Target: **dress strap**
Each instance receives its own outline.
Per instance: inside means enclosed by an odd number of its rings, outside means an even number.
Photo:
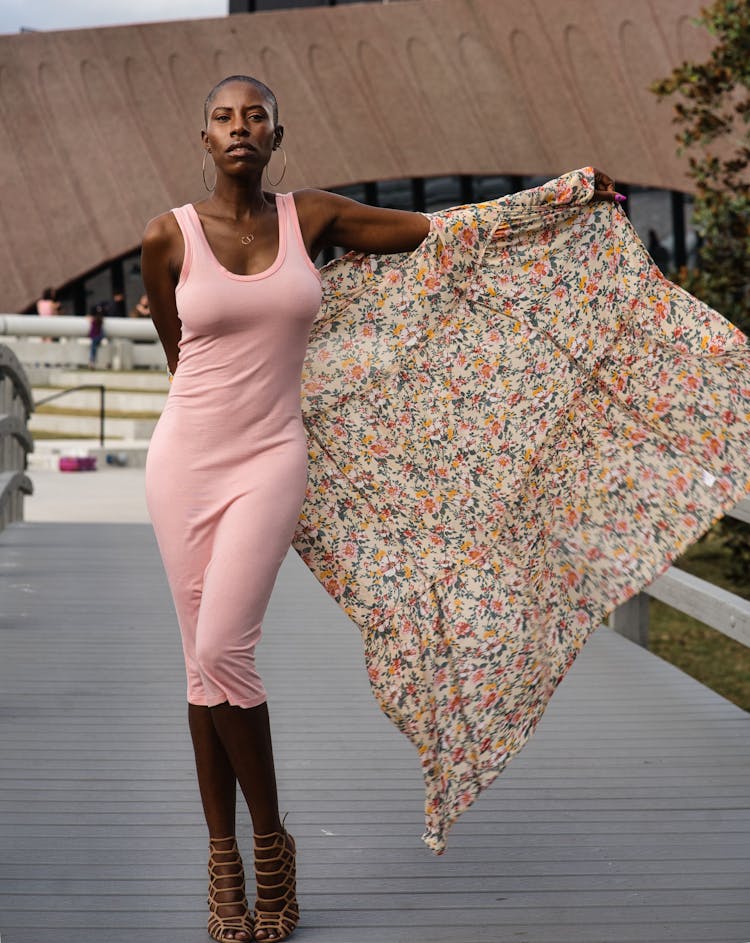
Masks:
[[[287,239],[287,251],[295,250],[320,281],[320,273],[310,258],[307,251],[301,231],[293,191],[282,194],[278,194],[284,207]]]
[[[184,243],[184,258],[176,290],[184,284],[194,264],[195,257],[200,253],[202,244],[199,233],[194,229],[198,225],[190,203],[171,210],[177,222],[182,234]]]

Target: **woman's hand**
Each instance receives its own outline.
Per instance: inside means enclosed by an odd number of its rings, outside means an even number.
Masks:
[[[594,184],[595,188],[594,192],[593,201],[599,201],[622,202],[626,199],[622,194],[618,194],[615,189],[615,182],[606,173],[594,168]]]

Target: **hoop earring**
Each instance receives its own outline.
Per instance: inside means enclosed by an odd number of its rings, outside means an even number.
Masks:
[[[216,178],[212,187],[209,187],[206,181],[206,159],[210,151],[204,150],[204,154],[202,168],[202,173],[204,185],[207,191],[211,192],[215,189],[216,183]]]
[[[281,175],[277,181],[272,182],[268,173],[268,164],[266,165],[265,170],[266,176],[269,186],[274,187],[278,186],[283,179],[286,172],[287,164],[287,158],[286,154],[282,145],[279,145],[279,149],[282,151],[283,159],[283,169]]]

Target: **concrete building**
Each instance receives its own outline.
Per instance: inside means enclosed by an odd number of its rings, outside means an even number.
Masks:
[[[167,208],[202,197],[200,133],[203,101],[209,88],[224,75],[237,72],[256,74],[277,91],[289,164],[283,189],[312,186],[340,189],[372,202],[429,209],[496,195],[589,163],[602,168],[624,186],[658,188],[665,218],[684,228],[683,201],[668,194],[691,191],[685,160],[676,156],[671,102],[659,104],[648,86],[684,59],[704,58],[710,48],[711,36],[692,25],[702,0],[525,0],[399,0],[238,14],[215,19],[0,36],[0,151],[3,168],[0,205],[0,311],[27,310],[46,286],[69,287],[70,306],[81,313],[96,290],[139,292],[137,252],[146,220]],[[233,8],[261,9],[282,0],[232,0]],[[101,288],[90,288],[96,272],[105,273]]]

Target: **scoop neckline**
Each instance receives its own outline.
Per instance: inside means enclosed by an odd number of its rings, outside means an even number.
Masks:
[[[282,224],[282,208],[284,204],[279,193],[275,193],[274,196],[277,213],[278,235],[278,248],[276,257],[269,267],[258,273],[244,275],[233,272],[225,267],[217,258],[209,243],[199,215],[193,203],[187,204],[197,225],[201,238],[210,258],[215,266],[223,273],[233,279],[243,281],[250,281],[264,278],[272,274],[281,266],[286,250],[286,226]]]

